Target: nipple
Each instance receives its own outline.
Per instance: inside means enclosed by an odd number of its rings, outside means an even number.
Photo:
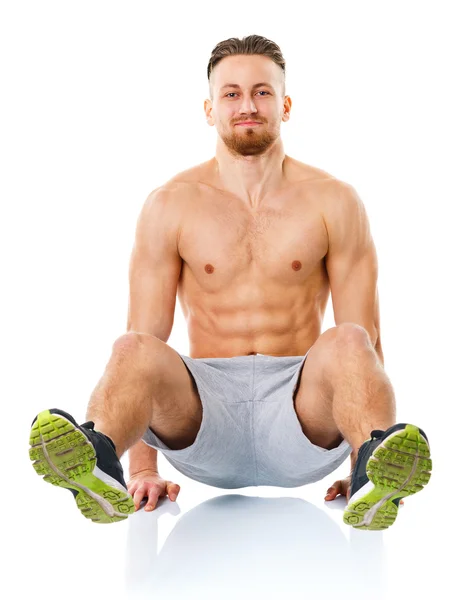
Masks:
[[[296,271],[300,270],[302,266],[300,261],[296,260],[292,262],[292,268]]]
[[[213,273],[214,269],[214,267],[210,264],[206,264],[205,267],[205,271],[210,274]]]

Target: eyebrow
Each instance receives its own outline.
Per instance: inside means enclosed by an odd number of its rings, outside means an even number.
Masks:
[[[274,89],[272,85],[266,82],[260,82],[262,83],[253,84],[252,89],[263,86],[270,87],[268,88]],[[241,87],[237,84],[229,84],[231,83],[223,85],[220,89],[222,90],[226,88],[239,88]]]

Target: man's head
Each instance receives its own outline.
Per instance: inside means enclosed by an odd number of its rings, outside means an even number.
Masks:
[[[285,95],[285,61],[277,44],[261,36],[252,35],[241,39],[233,38],[220,42],[213,50],[207,69],[209,85],[210,100],[206,100],[204,106],[209,125],[215,125],[218,133],[225,144],[233,154],[247,156],[263,154],[280,136],[280,122],[288,120],[291,106],[291,99]],[[245,121],[255,121],[260,124],[253,126],[236,125]]]

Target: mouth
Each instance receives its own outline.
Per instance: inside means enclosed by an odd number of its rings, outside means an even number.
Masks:
[[[262,124],[260,122],[248,121],[246,122],[241,122],[236,124],[236,126],[253,126]]]

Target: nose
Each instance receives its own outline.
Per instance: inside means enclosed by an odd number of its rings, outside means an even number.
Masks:
[[[241,101],[241,103],[239,109],[239,114],[249,115],[257,112],[257,110],[252,96],[248,96],[244,96]]]

